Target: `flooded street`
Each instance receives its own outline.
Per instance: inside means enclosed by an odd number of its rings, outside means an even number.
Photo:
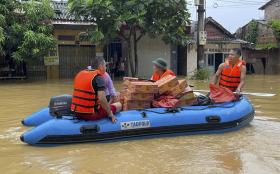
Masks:
[[[0,169],[1,173],[38,173],[42,174],[49,173],[68,174],[77,173],[102,174],[115,173],[119,174],[130,173],[141,174],[158,173],[162,174],[209,173],[234,174],[238,173],[261,174],[276,174],[280,173],[280,140],[279,136],[280,130],[280,76],[248,76],[245,90],[252,92],[260,92],[277,93],[276,97],[249,97],[254,105],[256,112],[256,117],[250,125],[245,128],[238,131],[222,134],[200,135],[134,140],[104,143],[96,143],[76,144],[53,147],[37,147],[26,145],[19,140],[20,135],[29,128],[22,126],[20,121],[28,115],[48,105],[50,97],[67,93],[72,94],[72,81],[53,81],[33,82],[17,81],[19,82],[0,81]],[[203,82],[192,81],[189,83],[193,85],[198,89],[207,89],[207,82]]]

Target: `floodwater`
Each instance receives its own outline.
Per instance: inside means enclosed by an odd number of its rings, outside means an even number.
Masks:
[[[71,95],[72,87],[72,81],[54,81],[32,82],[19,81],[15,82],[4,81],[0,81],[0,173],[38,173],[43,174],[48,173],[69,174],[76,173],[103,174],[116,173],[123,174],[127,173],[140,174],[167,174],[208,173],[223,174],[227,173],[232,174],[244,173],[255,174],[280,174],[280,140],[279,136],[280,130],[280,76],[250,76],[247,78],[246,91],[255,92],[268,92],[278,94],[274,97],[250,97],[256,111],[256,116],[253,122],[249,126],[238,131],[223,134],[203,135],[158,138],[152,139],[130,140],[115,142],[99,143],[76,144],[51,147],[35,147],[24,144],[19,140],[19,136],[29,128],[22,126],[20,122],[26,116],[39,109],[47,106],[51,96],[67,93]],[[192,81],[191,84],[201,89],[207,89],[207,82],[202,82]]]

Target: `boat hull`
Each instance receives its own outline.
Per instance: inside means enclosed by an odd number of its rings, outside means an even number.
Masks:
[[[25,133],[21,136],[21,140],[29,144],[35,145],[38,144],[56,144],[88,142],[123,139],[124,138],[143,137],[166,136],[177,135],[181,134],[185,135],[207,133],[221,133],[239,129],[249,124],[254,117],[254,108],[245,96],[239,101],[208,106],[190,106],[181,108],[171,112],[163,108],[158,108],[143,110],[124,111],[116,115],[118,120],[116,123],[112,123],[109,119],[105,119],[94,121],[77,120],[71,116],[65,116],[59,119],[55,118],[45,122]]]

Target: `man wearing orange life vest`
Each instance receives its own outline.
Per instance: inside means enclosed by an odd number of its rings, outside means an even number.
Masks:
[[[231,50],[228,57],[225,62],[225,63],[220,64],[220,65],[217,71],[213,77],[211,81],[212,83],[217,84],[217,82],[220,86],[225,87],[238,94],[240,94],[240,92],[244,86],[245,85],[246,67],[246,63],[240,59],[241,55],[241,50],[238,48],[236,48]],[[219,84],[218,82],[218,78],[219,80]]]
[[[79,117],[86,120],[95,120],[107,117],[111,119],[113,123],[117,121],[114,115],[115,113],[120,111],[122,107],[122,104],[118,102],[118,103],[109,104],[106,98],[105,89],[105,84],[104,80],[102,76],[106,71],[106,64],[103,58],[96,58],[93,66],[93,70],[88,70],[90,69],[80,71],[76,76],[74,82],[74,89],[71,107],[71,110]]]
[[[167,64],[165,60],[161,58],[159,58],[153,61],[154,67],[154,72],[151,78],[151,80],[156,81],[157,81],[164,77],[169,75],[176,76],[173,71],[172,71],[169,69],[167,69]]]

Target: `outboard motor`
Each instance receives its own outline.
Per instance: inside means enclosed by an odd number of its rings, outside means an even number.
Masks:
[[[62,117],[64,115],[71,115],[74,113],[71,111],[72,95],[64,94],[65,95],[55,96],[50,99],[49,108],[50,115],[57,117]]]

